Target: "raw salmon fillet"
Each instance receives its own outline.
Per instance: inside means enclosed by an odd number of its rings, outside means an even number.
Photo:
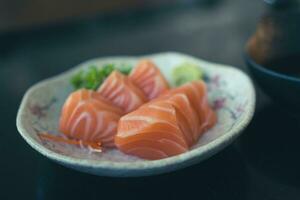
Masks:
[[[89,142],[100,142],[105,147],[114,147],[114,137],[117,131],[117,123],[123,112],[120,108],[114,106],[109,102],[102,97],[99,93],[90,90],[82,89],[77,91],[70,94],[65,103],[62,109],[59,125],[59,130],[67,136],[67,137],[84,141]]]
[[[157,97],[164,92],[169,89],[168,83],[167,82],[164,77],[161,73],[159,69],[156,67],[154,63],[149,60],[144,59],[146,60],[141,60],[137,65],[132,71],[129,76],[129,77],[145,94],[149,100],[153,99]]]
[[[217,119],[216,115],[210,106],[208,102],[206,85],[205,84],[202,80],[197,80],[199,81],[193,81],[185,84],[177,88],[170,90],[159,98],[167,98],[172,96],[175,94],[185,94],[189,100],[190,103],[193,109],[196,113],[198,116],[198,125],[196,133],[197,133],[196,142],[204,132],[210,128],[216,123]],[[192,120],[191,117],[190,120]]]
[[[176,110],[178,119],[180,123],[179,124],[180,127],[185,136],[185,139],[189,146],[190,147],[196,143],[199,138],[198,133],[198,128],[199,124],[198,117],[196,112],[193,108],[186,94],[182,93],[179,93],[171,95],[159,99],[164,99],[165,102],[171,104],[175,109]]]
[[[125,153],[137,156],[146,159],[160,159],[180,154],[186,152],[192,145],[196,144],[199,139],[204,132],[215,124],[217,119],[215,114],[208,104],[206,88],[204,82],[200,81],[193,81],[182,86],[171,90],[158,98],[151,101],[145,104],[136,110],[122,117],[119,122],[117,135],[115,137],[115,143],[118,148]]]
[[[115,138],[115,143],[118,148],[125,153],[137,156],[142,158],[151,160],[160,159],[180,154],[188,151],[188,145],[185,139],[185,137],[179,125],[184,122],[179,121],[178,113],[174,107],[170,103],[163,101],[155,101],[155,102],[144,105],[138,109],[122,117],[121,118],[118,125],[118,132]]]
[[[126,113],[127,113],[134,110],[143,104],[147,101],[147,99],[142,91],[126,76],[116,70],[111,73],[103,83],[98,90],[98,93],[102,95],[103,97],[114,105],[117,106],[122,109]]]

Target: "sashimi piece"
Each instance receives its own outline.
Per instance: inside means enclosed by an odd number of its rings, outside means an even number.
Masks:
[[[137,156],[146,159],[160,159],[180,154],[188,151],[189,145],[186,141],[185,137],[180,125],[181,124],[186,122],[179,121],[178,113],[175,107],[171,103],[164,101],[156,101],[142,106],[136,110],[122,117],[121,118],[118,125],[118,132],[115,138],[115,143],[118,148],[125,153]],[[181,126],[187,126],[186,124]]]
[[[204,82],[200,81],[193,81],[182,86],[171,90],[163,95],[145,104],[134,111],[122,117],[121,118],[118,125],[118,132],[115,138],[115,143],[118,148],[125,153],[137,156],[146,159],[160,159],[180,154],[186,152],[193,145],[194,145],[205,131],[213,126],[216,122],[216,116],[214,112],[208,104],[206,88]]]
[[[157,97],[170,88],[166,80],[160,71],[156,66],[154,63],[149,60],[145,59],[146,60],[141,60],[137,65],[132,71],[129,76],[129,77],[145,94],[149,100],[153,99]]]
[[[185,94],[194,110],[195,110],[198,117],[197,140],[198,140],[201,135],[207,130],[213,126],[216,123],[217,119],[216,115],[210,106],[208,102],[206,86],[204,82],[200,80],[198,81],[193,81],[185,84],[177,88],[170,90],[160,97],[160,99],[166,98],[170,98],[176,94]]]
[[[208,99],[207,93],[207,89],[205,83],[202,81],[196,81],[192,82],[194,88],[199,91],[203,90],[203,97],[202,102],[199,107],[199,117],[201,113],[202,110],[202,118],[199,119],[202,120],[203,120],[201,124],[201,130],[204,132],[209,129],[213,127],[217,121],[217,116],[216,114],[209,104]],[[204,116],[203,112],[207,114]],[[204,119],[205,117],[205,121]]]
[[[147,100],[144,94],[138,87],[134,85],[130,79],[116,70],[111,73],[103,83],[98,90],[98,93],[102,95],[106,100],[110,101],[114,105],[124,110],[125,113],[127,113],[134,110],[140,106],[147,101]]]
[[[119,119],[123,113],[121,109],[114,106],[109,102],[102,97],[99,93],[90,90],[82,89],[77,91],[70,94],[65,103],[62,110],[60,120],[59,126],[59,130],[67,136],[67,137],[84,141],[89,142],[101,142],[104,147],[114,147],[114,137],[117,131],[117,124]]]
[[[189,147],[193,145],[197,142],[198,138],[198,131],[199,123],[198,116],[196,112],[193,108],[186,94],[182,93],[178,93],[173,95],[161,98],[161,99],[165,99],[165,101],[171,104],[176,110],[178,119],[183,123],[179,123],[181,129],[186,136],[186,140],[189,145]]]

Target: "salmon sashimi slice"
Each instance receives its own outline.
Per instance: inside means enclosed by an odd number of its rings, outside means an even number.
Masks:
[[[156,66],[154,63],[149,60],[145,59],[146,60],[141,60],[137,65],[132,71],[129,76],[129,77],[145,94],[149,100],[153,99],[157,97],[169,89],[169,86],[166,80],[160,71]]]
[[[118,132],[115,138],[115,143],[118,148],[125,153],[137,156],[146,159],[160,159],[180,154],[188,151],[189,147],[188,143],[186,141],[186,137],[181,129],[180,124],[185,122],[179,121],[178,113],[175,107],[171,103],[164,101],[154,101],[154,102],[146,104],[134,111],[122,117],[121,118],[118,125]],[[186,124],[181,126],[187,126]]]
[[[185,94],[189,101],[194,111],[196,112],[198,120],[198,126],[196,129],[197,137],[196,135],[196,140],[198,140],[201,135],[207,130],[213,126],[216,123],[217,119],[216,115],[210,106],[208,102],[206,86],[204,82],[200,80],[198,81],[193,81],[185,84],[177,88],[170,90],[164,94],[159,98],[169,98],[175,95],[176,94]],[[195,119],[194,116],[193,119]],[[192,118],[189,119],[192,120]]]
[[[126,76],[116,70],[111,73],[103,83],[98,90],[99,94],[101,94],[106,100],[110,101],[114,105],[124,110],[125,113],[131,112],[143,104],[147,101],[147,99],[142,91]]]
[[[216,124],[217,120],[217,116],[216,114],[209,104],[208,99],[207,93],[207,89],[205,83],[202,81],[196,81],[192,83],[194,88],[199,91],[203,89],[203,93],[202,93],[204,97],[203,96],[202,102],[199,107],[199,112],[200,120],[202,121],[201,126],[201,131],[204,132],[209,129],[213,127]],[[201,113],[202,110],[202,115],[200,115]]]
[[[109,102],[102,97],[99,93],[90,90],[82,89],[77,91],[70,94],[65,103],[62,109],[59,126],[59,130],[63,133],[68,137],[74,139],[81,140],[87,142],[101,142],[104,147],[114,147],[114,137],[117,131],[117,125],[118,121],[124,112],[119,108],[114,106]]]
[[[189,146],[190,147],[196,143],[198,139],[198,129],[199,123],[197,114],[193,108],[186,94],[182,93],[178,93],[173,95],[164,97],[161,99],[165,99],[165,101],[171,104],[176,110],[178,119],[183,123],[179,123],[179,125],[183,133],[185,133],[185,137],[187,142]]]

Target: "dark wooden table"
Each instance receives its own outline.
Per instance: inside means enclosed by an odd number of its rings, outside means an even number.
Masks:
[[[29,86],[40,80],[60,73],[89,58],[110,55],[135,55],[166,51],[177,51],[190,54],[208,60],[235,66],[247,72],[242,56],[245,43],[255,29],[256,23],[264,8],[260,0],[215,0],[208,4],[184,4],[154,10],[127,12],[80,21],[72,23],[0,35],[0,65],[1,101],[0,165],[0,199],[124,199],[157,199],[161,197],[167,199],[239,199],[243,200],[272,199],[296,200],[300,198],[299,127],[299,122],[288,113],[273,103],[257,88],[257,109],[253,121],[238,140],[223,151],[202,163],[176,172],[145,178],[111,178],[99,177],[81,173],[63,167],[45,158],[29,147],[17,132],[15,125],[15,119],[18,106],[25,91]]]

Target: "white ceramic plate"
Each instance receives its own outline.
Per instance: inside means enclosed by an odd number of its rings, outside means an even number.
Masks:
[[[255,104],[255,93],[253,85],[248,76],[236,68],[208,62],[189,56],[178,53],[158,53],[160,54],[149,55],[138,57],[131,57],[127,56],[117,57],[97,58],[83,63],[73,69],[62,74],[43,81],[35,85],[28,90],[25,95],[20,106],[17,118],[17,126],[20,133],[30,146],[45,156],[65,166],[89,173],[104,176],[141,176],[157,174],[171,171],[191,165],[211,156],[221,150],[233,141],[249,123],[253,115]],[[209,102],[216,111],[218,118],[218,122],[213,128],[206,132],[196,145],[188,152],[180,155],[160,160],[152,161],[143,160],[135,157],[126,155],[116,150],[112,150],[100,153],[91,153],[84,149],[74,146],[59,143],[42,141],[36,134],[45,131],[54,133],[57,132],[60,110],[68,94],[72,91],[72,87],[69,82],[70,77],[80,69],[85,69],[91,65],[99,66],[100,67],[107,63],[134,65],[142,57],[150,58],[156,63],[169,82],[171,82],[171,72],[174,67],[184,62],[196,63],[205,73],[205,78],[208,88]]]

